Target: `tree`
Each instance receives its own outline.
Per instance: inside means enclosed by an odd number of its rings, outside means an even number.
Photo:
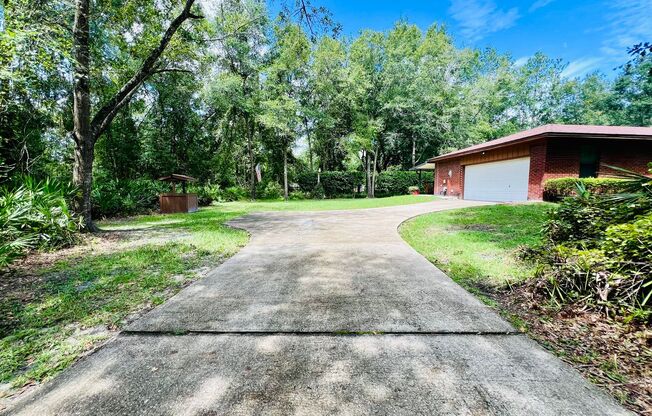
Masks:
[[[346,47],[341,41],[328,37],[322,37],[317,43],[312,54],[306,86],[301,96],[304,122],[310,125],[310,129],[306,134],[308,142],[308,148],[310,169],[313,169],[313,153],[318,157],[321,170],[337,170],[343,168],[342,162],[346,155],[342,140],[350,132],[352,117],[351,93]]]
[[[357,146],[352,147],[361,149],[361,158],[366,174],[366,185],[368,198],[374,196],[378,156],[380,149],[380,139],[384,125],[381,113],[382,105],[380,93],[382,89],[382,73],[385,63],[384,37],[382,33],[370,31],[365,31],[351,46],[350,54],[351,78],[349,84],[352,91],[354,106],[353,126],[354,140]]]
[[[151,50],[137,71],[93,115],[91,111],[91,64],[90,19],[91,15],[90,0],[75,0],[75,17],[73,29],[74,84],[73,101],[73,129],[72,136],[75,145],[73,175],[73,182],[80,190],[81,195],[76,201],[76,209],[82,218],[86,230],[91,231],[96,230],[91,213],[91,202],[92,180],[95,144],[100,136],[109,126],[117,114],[130,100],[146,80],[155,73],[168,70],[160,59],[177,31],[186,20],[203,18],[192,11],[195,0],[186,0],[181,11],[170,23],[156,47]]]
[[[615,79],[613,90],[613,95],[609,98],[608,106],[614,118],[615,124],[638,126],[648,126],[652,125],[652,78],[649,74],[652,69],[652,55],[645,55],[647,56],[636,59],[632,64],[625,67],[622,73]]]
[[[275,44],[271,53],[272,57],[266,76],[265,91],[265,99],[262,103],[262,109],[259,119],[261,123],[274,132],[279,142],[283,160],[284,199],[288,200],[288,155],[291,145],[295,142],[300,126],[299,91],[300,81],[305,75],[305,69],[308,62],[310,51],[309,41],[299,25],[290,23],[280,22],[275,28]]]

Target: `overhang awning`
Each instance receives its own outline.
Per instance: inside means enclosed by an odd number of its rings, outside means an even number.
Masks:
[[[188,182],[192,182],[196,181],[196,179],[192,177],[186,175],[178,174],[171,174],[171,175],[159,178],[160,181],[175,182],[179,182],[183,183]]]
[[[435,163],[429,162],[426,162],[419,164],[409,169],[412,171],[434,171],[435,169]]]

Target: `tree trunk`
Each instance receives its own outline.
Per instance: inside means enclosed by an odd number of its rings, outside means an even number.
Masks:
[[[254,129],[252,121],[250,119],[249,115],[246,115],[245,118],[246,124],[248,153],[250,162],[250,177],[251,195],[251,199],[254,200],[256,199],[256,177],[255,162],[253,148],[253,141]]]
[[[411,155],[412,167],[414,167],[416,162],[416,139],[413,135],[412,142],[412,151]]]
[[[375,190],[377,175],[377,160],[378,150],[374,151],[373,166],[372,183],[371,190],[372,194],[372,198],[375,198]]]
[[[365,163],[366,183],[367,197],[369,198],[373,198],[373,194],[372,190],[373,188],[371,174],[370,159],[369,154],[366,150],[365,153]]]
[[[283,154],[284,172],[283,170],[284,180],[284,197],[285,201],[287,201],[289,196],[288,191],[288,176],[287,155],[287,145],[284,145]]]
[[[313,171],[313,163],[312,146],[310,134],[308,127],[308,120],[304,118],[304,125],[306,130],[306,134],[308,146],[309,167],[311,172]]]
[[[76,0],[75,5],[76,6],[73,33],[74,61],[73,127],[73,139],[76,145],[74,154],[73,183],[80,191],[74,202],[75,211],[82,217],[85,232],[97,230],[92,221],[91,210],[92,172],[94,153],[94,139],[91,127],[90,67],[89,36],[89,26],[90,0]]]

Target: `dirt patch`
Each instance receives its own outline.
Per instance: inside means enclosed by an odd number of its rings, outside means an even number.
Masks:
[[[547,306],[546,301],[532,291],[526,284],[498,293],[494,293],[492,297],[498,302],[513,321],[542,345],[578,370],[587,378],[613,395],[618,401],[631,410],[642,415],[652,415],[652,331],[647,325],[608,318],[603,313],[592,311],[573,305],[569,305],[560,309]]]
[[[498,231],[498,227],[494,226],[495,225],[478,223],[476,224],[467,224],[460,227],[458,228],[460,229],[469,231],[490,232],[494,232]]]

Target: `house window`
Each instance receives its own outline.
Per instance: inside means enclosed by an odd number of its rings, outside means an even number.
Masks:
[[[599,164],[599,155],[597,147],[594,145],[582,145],[580,149],[580,168],[579,177],[582,178],[593,177],[597,177],[598,170]]]

